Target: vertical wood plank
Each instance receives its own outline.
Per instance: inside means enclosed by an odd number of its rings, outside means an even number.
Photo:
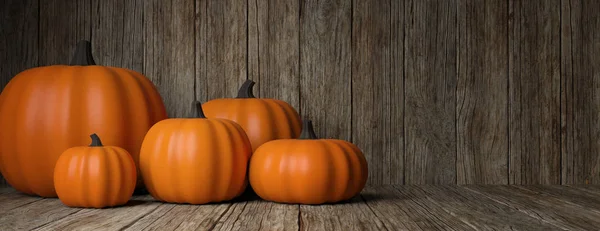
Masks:
[[[509,107],[510,121],[509,133],[510,145],[510,184],[560,184],[560,17],[560,0],[545,0],[523,1],[511,0],[509,7]]]
[[[600,76],[600,59],[598,55],[600,51],[600,14],[600,2],[589,0],[563,0],[561,6],[561,46],[562,106],[562,167],[562,184],[600,184],[600,139],[598,139],[600,128]]]
[[[255,89],[255,96],[265,98],[276,98],[287,102],[297,110],[299,110],[300,102],[300,89],[299,62],[300,58],[299,43],[299,36],[300,26],[299,18],[300,9],[299,0],[286,0],[282,1],[276,0],[248,0],[248,78],[257,82]]]
[[[144,73],[157,87],[164,101],[169,117],[176,117],[189,116],[192,110],[190,106],[195,96],[195,58],[194,51],[195,47],[194,24],[194,0],[172,0],[168,1],[156,0],[144,1],[144,15],[143,19],[145,31],[144,56]]]
[[[91,0],[45,0],[39,2],[39,66],[62,64],[63,65],[69,64],[74,51],[76,43],[80,40],[91,40],[91,21],[93,13],[91,7]],[[102,48],[95,45],[92,40],[93,53]]]
[[[508,5],[507,1],[490,1],[460,0],[458,13],[459,35],[458,41],[459,47],[458,64],[457,108],[457,184],[508,184],[508,177],[508,91]]]
[[[404,5],[403,1],[371,0],[355,0],[353,8],[352,65],[352,140],[365,153],[370,170],[368,182],[373,185],[390,184],[402,184],[404,176],[404,128],[403,119],[404,102],[403,69]]]
[[[142,73],[144,70],[144,41],[143,18],[143,0],[129,0],[125,1],[119,0],[92,0],[92,41],[95,47],[94,56],[96,63],[107,66],[113,66],[127,68]]]
[[[351,137],[351,18],[351,1],[341,0],[328,0],[324,1],[304,0],[301,7],[300,18],[301,22],[300,43],[300,52],[301,56],[300,65],[301,87],[301,112],[304,117],[312,119],[318,136],[324,138],[335,138],[350,141]]]
[[[38,15],[39,6],[37,0],[6,0],[0,3],[0,17],[3,23],[0,27],[0,52],[0,62],[2,65],[0,68],[0,93],[12,77],[24,70],[34,67],[38,65]],[[8,185],[0,173],[0,188]]]
[[[230,98],[235,97],[238,89],[247,77],[247,1],[235,0],[196,0],[196,27],[197,31],[196,36],[196,95],[197,99],[204,101],[217,98]]]
[[[405,120],[405,184],[454,184],[456,180],[456,125],[455,121],[456,95],[456,1],[406,0],[405,7],[406,16],[405,25],[405,81]]]

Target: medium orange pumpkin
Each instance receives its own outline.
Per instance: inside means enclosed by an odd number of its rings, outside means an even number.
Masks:
[[[249,173],[250,183],[255,193],[265,200],[283,203],[315,204],[332,203],[350,199],[359,193],[365,186],[368,175],[368,168],[366,160],[362,152],[353,144],[346,141],[334,139],[317,139],[310,120],[304,122],[304,128],[299,139],[284,139],[267,142],[257,149],[251,157]]]
[[[265,142],[278,139],[284,139],[297,138],[301,130],[301,120],[297,111],[290,105],[284,101],[273,99],[262,99],[256,98],[253,94],[252,89],[255,83],[251,80],[247,80],[239,90],[237,98],[217,99],[207,102],[203,105],[207,118],[220,118],[233,120],[243,128],[251,142],[253,151]]]
[[[120,68],[99,66],[95,64],[91,55],[91,43],[82,40],[78,45],[70,66],[58,65],[34,68],[20,73],[11,80],[0,95],[0,171],[10,185],[21,192],[46,197],[57,197],[52,179],[54,167],[61,153],[70,147],[87,145],[86,137],[94,131],[103,137],[105,144],[122,147],[128,151],[137,163],[140,147],[145,134],[152,125],[167,117],[164,105],[158,92],[152,83],[141,74],[131,70]]]
[[[166,119],[156,124],[150,129],[143,142],[140,155],[140,167],[146,187],[153,197],[162,201],[176,203],[203,204],[230,200],[240,195],[245,189],[247,185],[247,166],[251,153],[250,143],[242,128],[234,122],[226,119],[206,118],[199,102],[193,104],[195,115],[191,118]]]
[[[80,146],[67,149],[58,159],[55,167],[54,176],[54,183],[57,194],[62,203],[70,207],[102,208],[122,205],[128,202],[134,191],[137,177],[136,168],[134,161],[131,156],[125,149],[114,146],[103,146],[102,142],[96,134],[91,134],[92,142],[89,146]]]

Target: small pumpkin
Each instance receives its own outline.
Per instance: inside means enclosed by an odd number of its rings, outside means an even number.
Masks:
[[[284,139],[297,138],[301,130],[301,120],[297,111],[290,105],[282,100],[272,99],[261,99],[255,97],[252,90],[255,83],[251,80],[247,80],[241,87],[236,98],[217,99],[206,102],[203,106],[207,117],[212,118],[220,118],[232,120],[237,123],[243,128],[251,142],[253,151],[265,142],[278,139]]]
[[[249,172],[250,184],[257,195],[266,200],[283,203],[315,204],[332,203],[350,199],[359,193],[365,186],[368,175],[368,167],[365,157],[358,147],[348,141],[333,139],[318,139],[314,132],[311,120],[306,120],[303,124],[303,130],[299,139],[284,139],[267,142],[258,148],[251,157]]]
[[[251,153],[251,148],[249,140],[241,127],[231,120],[205,117],[201,103],[197,102],[193,104],[195,114],[190,118],[177,118],[164,120],[156,124],[150,129],[143,142],[140,155],[140,167],[146,188],[153,197],[162,201],[176,203],[201,204],[231,200],[241,194],[247,186],[247,166]]]
[[[70,207],[100,208],[117,206],[126,204],[129,200],[133,193],[135,188],[137,175],[134,161],[130,154],[124,149],[116,146],[104,146],[97,134],[91,134],[92,143],[88,146],[82,146],[69,148],[61,154],[57,161],[54,172],[54,181],[55,187],[58,197],[62,203]]]
[[[91,52],[91,44],[87,41],[81,41],[77,46],[71,65],[57,65],[33,68],[20,73],[10,80],[0,96],[0,171],[10,185],[23,193],[48,197],[57,197],[52,179],[56,162],[62,152],[71,147],[85,145],[88,141],[84,138],[93,132],[102,133],[105,144],[121,147],[128,151],[137,163],[140,147],[145,134],[154,123],[167,118],[167,114],[160,95],[151,81],[139,73],[128,69],[95,65]],[[138,178],[138,188],[142,188],[141,182]]]

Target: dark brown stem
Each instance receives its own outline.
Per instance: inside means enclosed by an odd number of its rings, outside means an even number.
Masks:
[[[70,64],[71,66],[75,66],[77,65],[81,66],[96,65],[92,55],[92,50],[91,43],[86,40],[82,40],[77,43],[77,46],[74,54]]]
[[[304,120],[303,123],[303,128],[301,133],[299,139],[318,139],[314,131],[312,121],[310,120]]]
[[[238,92],[238,94],[236,98],[256,98],[253,94],[253,87],[255,84],[255,82],[251,80],[246,80],[240,88]]]
[[[206,118],[206,117],[203,110],[201,102],[198,101],[194,101],[192,104],[192,118]]]
[[[102,147],[103,145],[98,135],[94,133],[90,135],[90,136],[92,140],[91,144],[88,146],[93,147]]]

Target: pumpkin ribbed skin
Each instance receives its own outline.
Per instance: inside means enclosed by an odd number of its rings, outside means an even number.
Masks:
[[[152,125],[167,117],[160,95],[149,80],[137,72],[120,68],[97,66],[66,66],[58,65],[29,69],[19,74],[10,81],[0,96],[0,163],[0,171],[10,185],[21,192],[46,197],[56,197],[52,176],[55,164],[61,153],[71,147],[85,145],[87,135],[96,131],[103,139],[106,144],[121,147],[128,151],[137,163],[141,144],[145,134]]]
[[[209,118],[220,118],[232,120],[237,123],[243,128],[251,142],[253,152],[261,145],[271,140],[296,138],[300,135],[301,127],[301,120],[297,111],[290,105],[282,100],[272,99],[265,99],[255,98],[250,92],[249,96],[234,98],[217,99],[206,102],[203,106],[205,114]],[[249,80],[242,87],[241,92],[245,90],[250,91],[254,82]]]
[[[54,176],[55,187],[58,196],[62,203],[71,207],[102,208],[122,205],[127,203],[132,195],[135,188],[137,174],[134,162],[130,154],[123,148],[112,146],[90,147],[81,146],[68,149],[58,158],[55,169]]]
[[[245,189],[247,185],[246,169],[251,153],[251,147],[248,139],[241,127],[232,121],[221,119],[211,119],[191,118],[189,119],[169,119],[161,121],[152,127],[146,136],[142,145],[140,157],[140,166],[146,187],[153,197],[162,201],[176,203],[203,204],[230,200],[240,195]]]
[[[271,140],[296,138],[300,133],[301,128],[299,116],[291,106],[281,100],[245,99],[219,99],[210,101],[204,104],[205,111],[207,118],[218,118],[229,119],[236,122],[243,128],[251,142],[253,151],[261,145]]]
[[[359,193],[365,186],[368,174],[368,168],[366,160],[360,149],[353,144],[346,141],[333,139],[283,139],[268,142],[264,144],[255,151],[251,157],[249,173],[250,184],[257,195],[266,200],[283,203],[315,204],[332,203],[350,199]]]

